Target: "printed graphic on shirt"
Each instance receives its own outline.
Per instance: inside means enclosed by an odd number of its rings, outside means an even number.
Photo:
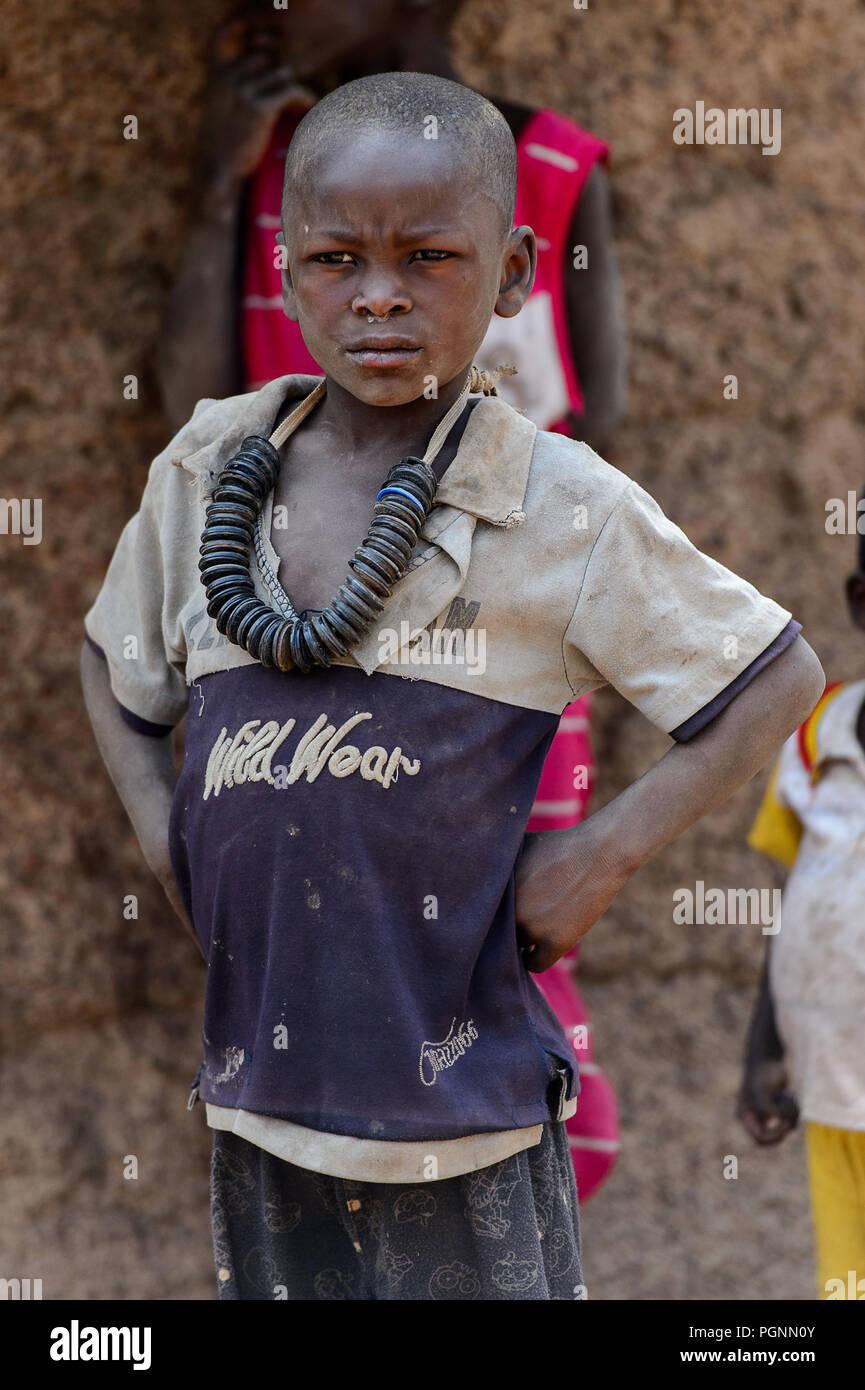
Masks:
[[[454,1065],[457,1060],[464,1055],[479,1035],[471,1019],[456,1028],[456,1019],[454,1018],[446,1038],[439,1043],[424,1042],[421,1047],[419,1069],[420,1079],[425,1086],[431,1086],[435,1084],[439,1072]]]
[[[538,1124],[548,1118],[546,1049],[572,1059],[572,1049],[520,958],[514,913],[514,871],[556,717],[434,684],[342,666],[294,677],[253,663],[200,677],[201,693],[187,716],[184,763],[172,807],[169,836],[174,876],[208,962],[201,1097],[205,1102],[272,1115],[321,1132],[384,1140],[447,1139]]]
[[[364,721],[372,720],[373,714],[369,711],[355,713],[336,729],[323,711],[298,739],[289,766],[279,765],[274,769],[273,757],[294,729],[296,720],[291,718],[281,725],[277,720],[247,720],[234,736],[224,726],[214,743],[207,762],[202,797],[218,796],[223,788],[263,781],[279,789],[292,785],[303,776],[312,784],[325,768],[334,778],[343,779],[356,772],[366,781],[390,787],[402,769],[411,777],[420,771],[420,760],[405,757],[398,745],[390,751],[380,744],[373,744],[362,751],[355,745],[341,742],[349,732]]]
[[[219,632],[215,622],[208,614],[206,606],[202,606],[191,615],[185,625],[185,636],[188,650],[204,651],[229,645],[229,639]]]

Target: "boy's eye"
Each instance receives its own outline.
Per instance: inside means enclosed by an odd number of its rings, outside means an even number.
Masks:
[[[351,264],[353,260],[352,253],[345,251],[333,251],[317,254],[311,257],[313,261],[329,265],[336,265]],[[452,257],[453,253],[445,250],[424,248],[412,253],[412,259],[421,258],[427,261],[436,262]]]

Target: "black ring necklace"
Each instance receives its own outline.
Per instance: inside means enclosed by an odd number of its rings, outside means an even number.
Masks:
[[[365,539],[348,562],[350,573],[327,608],[303,620],[290,602],[287,617],[257,597],[250,571],[254,533],[264,500],[275,485],[280,469],[279,448],[327,392],[323,379],[270,436],[247,435],[236,455],[221,469],[206,512],[198,566],[207,597],[207,610],[220,632],[266,667],[308,674],[317,667],[330,667],[335,656],[347,656],[366,634],[407,569],[420,532],[434,506],[438,480],[431,466],[472,390],[494,395],[496,373],[483,373],[473,366],[462,391],[434,432],[424,458],[405,457],[391,468],[376,498],[373,518]]]

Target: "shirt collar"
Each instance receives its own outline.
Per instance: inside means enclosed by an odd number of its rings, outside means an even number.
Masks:
[[[474,406],[454,457],[437,488],[436,502],[508,529],[520,523],[526,517],[523,508],[537,426],[498,397],[482,396]],[[214,484],[218,472],[239,449],[243,439],[250,434],[268,434],[281,404],[288,399],[303,399],[318,384],[320,377],[297,374],[275,378],[254,394],[244,398],[244,402],[222,433],[190,454],[172,460],[178,466]],[[434,511],[427,524],[435,534],[438,530]]]

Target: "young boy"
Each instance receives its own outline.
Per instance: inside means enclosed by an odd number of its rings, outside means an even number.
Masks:
[[[861,1040],[865,1009],[865,922],[865,680],[830,683],[811,716],[783,747],[748,842],[790,870],[782,900],[781,927],[767,954],[750,1031],[738,1112],[749,1133],[761,1144],[778,1143],[797,1123],[800,1111],[805,1118],[811,1200],[816,1237],[818,1298],[865,1298],[865,1057]],[[858,569],[847,579],[847,601],[854,626],[865,630],[865,537],[859,537]],[[796,1092],[789,1091],[788,1058]]]
[[[212,1207],[218,1286],[222,1298],[562,1299],[583,1295],[576,1196],[564,1128],[579,1086],[568,1041],[532,978],[579,942],[638,866],[748,779],[816,703],[824,675],[787,611],[695,549],[645,492],[582,444],[540,429],[484,389],[471,365],[493,312],[515,316],[530,291],[536,258],[532,228],[513,225],[516,164],[513,137],[497,109],[463,86],[419,73],[367,76],[327,95],[300,124],[287,157],[284,210],[286,314],[297,321],[324,377],[280,377],[252,395],[204,402],[151,468],[140,509],[124,531],[86,625],[89,645],[83,655],[85,689],[100,746],[150,862],[179,902],[208,962],[200,1088],[214,1136]],[[542,764],[564,705],[609,681],[679,742],[651,771],[580,826],[523,837]],[[422,629],[443,626],[454,599],[472,607],[475,659],[436,660]],[[189,705],[184,770],[172,791],[166,735]],[[434,114],[439,138],[423,138]]]
[[[295,322],[285,317],[274,237],[280,222],[285,155],[298,122],[315,101],[345,80],[379,71],[418,70],[459,81],[449,50],[451,29],[462,0],[304,0],[304,4],[276,11],[270,0],[246,0],[215,36],[197,172],[199,191],[164,322],[160,374],[166,411],[179,429],[200,399],[254,390],[281,374],[321,374]],[[609,212],[606,142],[554,110],[498,101],[516,141],[518,163],[516,222],[532,226],[538,245],[537,271],[531,291],[518,317],[493,316],[475,361],[482,367],[513,363],[518,373],[503,380],[499,393],[542,429],[555,428],[604,451],[624,407],[626,366],[624,315]],[[595,1059],[587,1010],[574,981],[571,953],[538,982],[566,1028],[571,1028],[583,1079],[579,1112],[567,1121],[580,1200],[584,1202],[608,1174],[619,1146],[615,1093]],[[565,707],[542,771],[527,831],[562,829],[581,821],[591,792],[590,695]]]

